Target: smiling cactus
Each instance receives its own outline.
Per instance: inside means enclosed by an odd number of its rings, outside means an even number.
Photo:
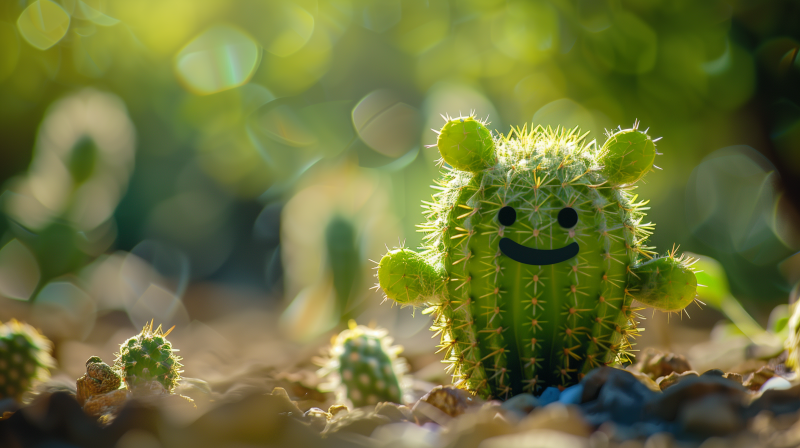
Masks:
[[[432,202],[424,204],[428,221],[420,227],[426,234],[424,252],[418,253],[403,247],[389,252],[379,262],[377,278],[386,296],[402,306],[429,306],[426,311],[435,315],[433,330],[441,335],[441,348],[455,383],[484,397],[504,398],[550,386],[564,387],[576,383],[589,369],[629,358],[630,340],[638,332],[633,299],[664,312],[678,312],[695,299],[696,280],[688,259],[676,256],[675,250],[659,258],[645,242],[655,225],[643,222],[647,201],[637,201],[633,185],[652,168],[656,152],[654,141],[635,126],[612,134],[600,149],[577,130],[515,129],[506,136],[493,137],[484,124],[473,117],[447,119],[436,144],[444,161],[453,168],[445,168]]]

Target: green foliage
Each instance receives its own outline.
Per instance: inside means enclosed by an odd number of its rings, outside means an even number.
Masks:
[[[696,275],[698,286],[702,287],[699,291],[701,299],[708,305],[722,312],[740,331],[754,342],[763,341],[765,337],[769,337],[765,331],[750,315],[730,292],[729,282],[725,271],[721,264],[715,259],[705,256],[697,256],[697,260],[694,266],[697,271]]]
[[[12,319],[11,321],[5,324],[0,324],[0,399],[10,397],[19,401],[24,393],[31,388],[34,381],[44,379],[48,373],[47,369],[53,366],[54,362],[50,354],[51,342],[28,324],[24,324]]]
[[[325,390],[339,390],[339,401],[343,401],[345,397],[356,407],[372,405],[385,401],[402,403],[402,376],[405,370],[405,361],[397,356],[403,348],[397,346],[391,346],[392,340],[383,329],[374,329],[364,326],[359,326],[351,319],[348,329],[343,331],[333,339],[328,359],[318,373],[321,377],[331,375],[332,381],[321,388]]]
[[[428,221],[420,227],[427,233],[424,251],[418,254],[408,249],[391,250],[380,262],[377,277],[387,297],[402,305],[428,303],[435,319],[432,329],[441,335],[441,347],[456,383],[485,397],[505,397],[550,386],[564,387],[575,383],[591,368],[629,359],[631,339],[638,331],[633,299],[662,311],[678,311],[694,300],[696,283],[689,258],[675,257],[675,251],[654,260],[653,248],[645,246],[654,224],[644,222],[647,201],[637,201],[630,185],[620,185],[606,178],[602,162],[615,161],[614,179],[626,184],[647,170],[631,170],[629,157],[633,145],[634,154],[646,154],[653,141],[636,129],[620,131],[600,150],[584,141],[586,135],[574,130],[537,127],[529,131],[524,127],[493,139],[497,164],[475,173],[454,169],[445,170],[433,203],[426,204]],[[639,144],[621,144],[633,135]]]
[[[118,370],[129,388],[134,387],[138,384],[147,381],[158,380],[170,393],[174,388],[180,379],[181,358],[173,353],[176,351],[166,337],[172,329],[163,334],[161,325],[154,331],[152,321],[143,327],[142,331],[137,335],[128,339],[120,345],[120,351],[116,355],[114,367]]]

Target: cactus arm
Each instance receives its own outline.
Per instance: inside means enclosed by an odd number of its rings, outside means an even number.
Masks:
[[[409,249],[401,248],[389,252],[381,258],[378,268],[379,285],[383,290],[387,297],[393,300],[402,306],[420,306],[427,302],[433,304],[442,302],[446,282],[444,274],[431,265],[419,254]]]
[[[643,304],[656,309],[667,312],[675,312],[680,311],[695,300],[697,284],[696,276],[690,266],[691,260],[683,257],[674,258],[674,251],[664,257],[656,258],[640,264],[629,266],[629,282],[626,292]]]
[[[603,173],[612,185],[630,185],[636,182],[652,169],[655,158],[657,154],[655,143],[646,132],[638,131],[638,121],[632,129],[625,129],[610,135],[601,150],[600,160],[604,166]]]

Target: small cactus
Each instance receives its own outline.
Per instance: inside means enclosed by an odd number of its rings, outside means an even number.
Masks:
[[[23,394],[30,389],[35,380],[43,380],[47,377],[49,368],[55,364],[50,352],[52,347],[50,341],[29,325],[13,320],[5,324],[0,324],[0,399],[9,397],[20,401]]]
[[[161,324],[153,331],[153,321],[145,325],[139,334],[130,338],[120,345],[120,351],[116,355],[114,368],[119,371],[129,389],[134,387],[138,384],[148,381],[155,380],[161,383],[167,391],[171,393],[180,379],[181,358],[174,353],[179,350],[174,349],[166,337],[174,327],[163,334]]]
[[[637,201],[633,184],[651,170],[656,153],[655,141],[637,126],[611,134],[600,149],[576,129],[518,128],[506,135],[493,136],[483,123],[472,117],[447,118],[436,145],[446,166],[432,202],[425,203],[428,221],[419,227],[427,233],[421,254],[406,248],[393,249],[379,261],[377,277],[386,296],[402,306],[426,306],[435,317],[432,329],[441,335],[441,350],[457,385],[487,398],[504,398],[550,386],[565,387],[578,382],[589,369],[629,359],[632,338],[638,334],[636,309],[632,307],[633,299],[664,312],[678,312],[695,300],[696,278],[690,267],[692,261],[671,251],[661,258],[646,243],[655,225],[644,221],[647,201]]]
[[[318,372],[320,377],[331,376],[331,381],[320,388],[326,391],[339,390],[338,402],[343,402],[345,397],[356,407],[372,405],[387,401],[402,404],[402,377],[406,367],[404,359],[397,356],[403,349],[398,346],[391,346],[392,338],[388,337],[385,329],[374,329],[360,325],[351,320],[348,328],[332,339],[332,345],[329,352],[329,358]]]

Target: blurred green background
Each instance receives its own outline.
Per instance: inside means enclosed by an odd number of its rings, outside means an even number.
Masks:
[[[444,124],[439,114],[486,116],[498,133],[524,123],[583,128],[602,145],[605,129],[630,127],[637,118],[659,142],[658,171],[649,174],[637,192],[652,205],[648,218],[657,224],[651,243],[662,253],[672,247],[716,258],[727,271],[733,294],[762,323],[775,305],[786,303],[800,276],[800,178],[800,3],[793,1],[736,1],[269,0],[5,0],[0,7],[0,319],[27,317],[56,341],[98,339],[92,325],[102,319],[139,326],[148,320],[184,324],[254,307],[270,311],[287,337],[302,342],[329,333],[348,319],[375,320],[399,333],[423,331],[428,320],[418,317],[411,325],[402,312],[380,305],[381,293],[373,291],[372,262],[400,242],[415,248],[421,239],[414,226],[421,220],[420,201],[430,198],[432,180],[437,176],[434,130]],[[720,314],[691,312],[697,326],[712,323]]]

